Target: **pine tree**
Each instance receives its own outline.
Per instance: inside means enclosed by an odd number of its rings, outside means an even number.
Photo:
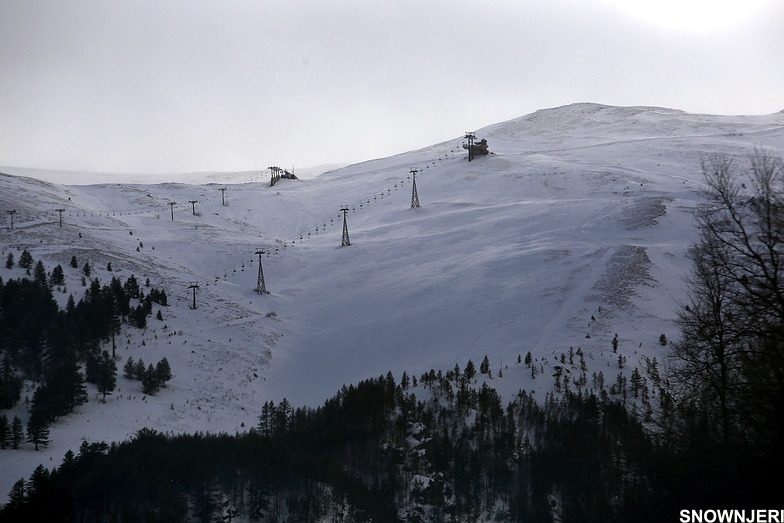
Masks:
[[[84,276],[89,277],[91,276],[91,273],[92,269],[89,263],[90,262],[85,262],[82,271],[84,275]]]
[[[643,379],[639,372],[636,366],[631,375],[630,379],[631,385],[631,389],[633,393],[635,398],[637,398],[643,382]]]
[[[99,392],[103,394],[103,400],[104,404],[106,395],[114,390],[116,386],[117,368],[116,364],[113,358],[109,354],[105,349],[102,353],[100,360],[97,384]]]
[[[139,358],[135,365],[134,370],[134,378],[140,381],[143,379],[146,369],[145,364],[142,358]]]
[[[48,438],[49,436],[48,420],[45,412],[37,410],[32,412],[28,421],[27,432],[28,437],[27,441],[34,444],[36,452],[39,450],[39,445],[43,446],[47,446],[50,442]]]
[[[85,360],[85,379],[88,383],[92,383],[94,384],[98,382],[99,371],[100,363],[100,354],[96,354],[95,351],[91,351],[87,356]]]
[[[400,385],[403,390],[407,390],[408,389],[410,384],[410,380],[408,375],[406,371],[404,371],[401,377]]]
[[[46,384],[41,384],[35,389],[30,405],[30,414],[42,415],[46,419],[54,418],[53,409],[50,400],[51,396],[47,387]]]
[[[139,299],[142,301],[141,306],[144,312],[145,316],[151,315],[152,311],[152,301],[149,296],[145,297],[143,294],[143,291],[140,291]]]
[[[530,351],[529,351],[526,356],[524,361],[526,366],[531,366],[533,359],[532,361],[532,356]]]
[[[136,379],[136,372],[135,363],[133,357],[130,355],[126,363],[123,367],[123,374],[126,379]]]
[[[43,401],[47,406],[50,419],[68,414],[77,406],[86,403],[88,399],[87,391],[84,385],[85,379],[80,370],[74,355],[69,353],[58,360],[47,373],[46,385],[42,391],[42,398],[38,401]],[[92,363],[94,368],[94,357],[90,356],[87,363]],[[97,372],[88,365],[88,372]],[[94,376],[90,382],[95,382]]]
[[[658,387],[660,383],[660,377],[657,359],[654,356],[653,360],[648,360],[647,372],[651,378],[652,382]]]
[[[617,353],[618,345],[619,343],[618,338],[618,334],[616,333],[612,341],[612,345],[613,353]]]
[[[159,389],[160,384],[159,383],[157,374],[152,364],[149,364],[142,378],[142,390],[144,394],[150,395],[154,395]]]
[[[36,264],[34,270],[33,275],[35,281],[43,285],[47,285],[47,276],[45,267],[40,259]]]
[[[66,312],[68,315],[72,315],[74,313],[76,305],[75,304],[75,300],[72,294],[70,294],[66,305]]]
[[[78,262],[76,257],[75,255],[71,257],[70,264],[73,269],[74,268],[78,268]]]
[[[273,423],[273,413],[275,410],[274,402],[269,401],[265,401],[259,418],[258,429],[262,436],[269,437],[272,435]]]
[[[659,344],[663,346],[666,346],[668,342],[666,335],[663,333],[662,333],[659,338]]]
[[[7,350],[0,361],[0,409],[5,409],[12,408],[20,400],[22,385],[22,379],[17,376],[13,371],[10,361],[10,355]]]
[[[50,278],[50,283],[53,285],[59,285],[63,283],[65,278],[64,273],[62,266],[58,264],[52,271]]]
[[[111,262],[108,262],[107,265],[107,270],[108,272],[112,272],[113,270]]]
[[[487,355],[486,354],[480,366],[480,373],[485,374],[489,374],[490,370],[490,365],[489,360]]]
[[[475,376],[476,372],[475,366],[471,359],[469,359],[463,372],[467,380],[470,380]]]
[[[133,319],[134,323],[137,327],[141,329],[146,327],[146,320],[147,314],[145,310],[144,306],[140,305],[133,310]]]
[[[292,409],[289,401],[284,397],[279,404],[274,414],[274,425],[273,430],[275,434],[278,434],[287,432],[291,421]]]
[[[139,292],[140,290],[138,282],[134,275],[131,275],[126,281],[123,287],[125,291],[129,295],[134,298],[139,298]]]
[[[23,441],[24,437],[24,431],[23,424],[21,420],[18,416],[14,416],[12,424],[11,435],[12,449],[19,449],[19,444]]]
[[[595,381],[596,387],[597,389],[602,390],[604,389],[604,378],[603,373],[604,372],[600,371],[597,376]]]
[[[35,519],[50,521],[56,518],[55,512],[46,513],[47,509],[43,508],[42,505],[48,505],[51,500],[51,476],[48,470],[43,465],[39,464],[31,475],[27,485],[28,497],[28,505],[37,505],[38,510],[36,516],[41,516]]]
[[[170,366],[168,361],[165,357],[157,363],[155,370],[158,382],[162,387],[166,387],[166,383],[173,378]]]
[[[20,478],[13,486],[9,494],[9,500],[5,509],[12,513],[14,510],[21,509],[25,504],[27,500],[27,486],[24,478]]]
[[[20,256],[19,261],[19,267],[26,269],[28,275],[33,264],[33,259],[31,254],[25,249]]]
[[[7,416],[4,414],[0,416],[0,449],[5,449],[7,445],[11,429]]]
[[[13,252],[9,252],[8,256],[6,260],[6,268],[9,269],[13,268],[14,264],[15,264]]]

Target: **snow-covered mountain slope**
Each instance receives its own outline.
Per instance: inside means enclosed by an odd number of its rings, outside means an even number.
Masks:
[[[580,104],[545,110],[476,131],[477,138],[487,138],[492,154],[468,162],[460,137],[416,151],[336,169],[311,180],[282,180],[270,188],[268,173],[248,173],[242,184],[211,174],[207,186],[175,183],[63,186],[17,176],[0,175],[0,218],[14,208],[15,230],[0,229],[3,258],[26,248],[50,269],[60,262],[67,272],[66,290],[54,293],[64,305],[69,293],[82,296],[81,271],[67,265],[72,256],[91,263],[101,281],[133,275],[167,291],[171,306],[162,308],[163,322],[151,319],[145,332],[125,325],[118,347],[120,369],[129,356],[152,364],[166,355],[175,377],[158,395],[144,398],[139,383],[119,377],[117,391],[103,405],[92,388],[90,402],[51,427],[52,444],[45,450],[0,451],[0,492],[8,492],[18,477],[27,477],[37,464],[57,465],[65,451],[87,441],[125,439],[144,426],[172,432],[245,430],[255,424],[263,402],[288,398],[294,406],[319,404],[343,385],[390,371],[396,376],[451,369],[472,359],[476,365],[487,355],[493,372],[492,385],[507,396],[525,388],[543,396],[553,385],[553,368],[570,347],[584,352],[589,374],[602,371],[608,383],[620,372],[611,341],[617,332],[627,374],[645,357],[662,359],[661,333],[675,339],[674,310],[683,293],[682,277],[689,269],[684,253],[695,237],[690,213],[699,198],[701,159],[716,152],[742,156],[759,146],[784,156],[784,112],[766,116],[707,116],[657,108],[624,108]],[[269,296],[256,294],[259,247]],[[518,358],[530,351],[542,372],[535,379]],[[351,247],[341,247],[342,205],[346,205]],[[420,208],[411,208],[411,168],[416,168]],[[2,265],[0,274],[5,280],[25,273]],[[23,402],[13,413],[26,418]],[[197,283],[195,311],[191,284]],[[33,395],[30,383],[22,396]]]

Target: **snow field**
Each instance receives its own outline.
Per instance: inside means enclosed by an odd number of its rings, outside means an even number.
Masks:
[[[166,291],[170,307],[161,307],[163,323],[151,316],[144,331],[125,325],[118,341],[119,370],[129,356],[153,364],[166,355],[175,378],[155,396],[144,397],[139,383],[118,377],[118,390],[103,405],[90,385],[90,402],[52,426],[49,448],[0,451],[0,492],[8,492],[18,477],[27,477],[38,464],[57,465],[67,449],[76,450],[82,441],[124,440],[143,427],[174,432],[246,430],[255,424],[263,402],[287,397],[293,406],[318,405],[344,385],[391,371],[398,379],[404,370],[417,377],[431,368],[444,371],[489,357],[494,378],[488,382],[507,399],[523,388],[542,398],[553,388],[553,368],[570,348],[584,352],[589,375],[602,371],[608,387],[620,370],[610,343],[617,332],[627,375],[646,357],[662,360],[666,349],[658,344],[660,334],[676,339],[675,307],[684,297],[682,279],[690,267],[684,253],[695,237],[690,214],[699,199],[701,159],[715,152],[745,154],[758,145],[783,153],[784,114],[757,117],[692,115],[666,109],[576,105],[543,111],[476,131],[477,137],[487,137],[492,154],[469,163],[458,139],[407,153],[337,169],[310,180],[282,180],[273,188],[256,173],[207,176],[207,186],[178,183],[63,186],[13,176],[0,176],[2,210],[17,208],[15,231],[0,229],[3,257],[26,248],[50,270],[59,262],[66,271],[66,293],[54,291],[62,306],[70,293],[81,297],[81,265],[88,260],[102,283],[132,275]],[[269,296],[255,294],[259,247],[271,251],[262,260]],[[341,205],[346,205],[351,247],[341,247]],[[411,210],[411,167],[418,167],[417,184],[421,208]],[[533,379],[529,368],[516,360],[530,352],[543,372]],[[22,277],[23,270],[1,265],[1,278]],[[192,310],[191,282],[198,282],[197,309]],[[65,208],[63,229],[58,227],[55,208]],[[66,265],[73,254],[80,260],[80,270]],[[226,205],[221,205],[220,187],[226,186]],[[26,420],[24,400],[15,411]],[[32,396],[33,384],[28,383],[22,397]],[[172,222],[168,202],[177,202]],[[188,201],[197,199],[195,216]]]

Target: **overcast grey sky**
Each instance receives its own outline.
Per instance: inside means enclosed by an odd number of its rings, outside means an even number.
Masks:
[[[0,0],[0,165],[128,173],[253,170],[275,165],[298,168],[327,163],[351,163],[419,148],[540,109],[583,101],[620,105],[654,105],[715,114],[763,114],[784,110],[784,0],[501,0],[495,1],[321,0],[133,0]]]

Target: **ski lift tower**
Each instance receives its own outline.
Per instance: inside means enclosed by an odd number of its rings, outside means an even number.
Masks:
[[[473,146],[474,148],[475,133],[471,132],[466,132],[465,137],[467,141],[468,157],[468,162],[472,161],[474,153]]]
[[[262,249],[257,249],[255,254],[259,256],[259,265],[257,283],[256,292],[259,294],[269,294],[266,288],[265,281],[263,273],[262,264],[262,256],[266,252]]]
[[[416,183],[416,173],[419,171],[415,168],[411,168],[410,173],[412,174],[413,182],[412,189],[411,208],[416,208],[420,207],[417,190]]]
[[[195,282],[191,282],[189,288],[190,289],[192,289],[193,293],[193,302],[192,309],[195,310],[197,309],[196,302],[196,291],[199,287],[199,285]]]
[[[350,243],[346,218],[349,207],[347,206],[341,206],[340,212],[343,212],[343,232],[341,246],[350,246]]]

